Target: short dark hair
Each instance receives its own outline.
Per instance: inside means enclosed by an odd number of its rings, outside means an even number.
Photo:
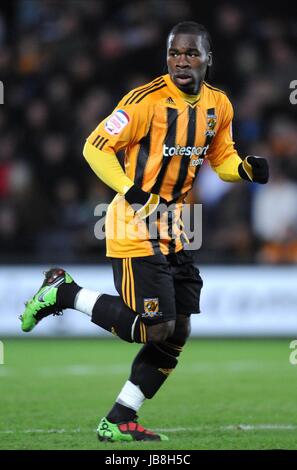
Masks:
[[[202,36],[205,43],[206,45],[207,43],[208,50],[211,50],[212,44],[210,35],[206,28],[201,24],[197,23],[193,21],[184,21],[175,25],[171,30],[168,35],[167,40],[167,45],[168,43],[169,38],[171,35],[182,34],[191,34],[200,35]]]

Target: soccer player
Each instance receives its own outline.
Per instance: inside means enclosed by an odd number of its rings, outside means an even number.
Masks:
[[[179,219],[184,199],[192,187],[202,162],[206,160],[222,180],[232,182],[245,180],[251,182],[268,183],[268,165],[264,158],[251,156],[241,159],[234,148],[231,126],[233,115],[232,105],[224,92],[205,82],[206,71],[212,65],[211,38],[205,27],[194,22],[183,22],[176,25],[168,35],[167,56],[168,73],[128,93],[119,103],[113,112],[88,137],[83,150],[84,157],[101,180],[117,192],[109,207],[106,220],[107,256],[111,259],[115,285],[120,296],[112,296],[82,288],[62,268],[53,268],[46,273],[42,286],[28,303],[21,318],[23,331],[31,331],[42,318],[71,307],[88,315],[94,323],[124,340],[143,344],[132,365],[130,375],[109,412],[100,422],[97,430],[99,439],[108,441],[167,440],[167,436],[147,430],[137,422],[137,413],[145,399],[152,399],[177,365],[179,357],[190,333],[190,316],[199,312],[199,302],[202,282],[198,269],[194,266],[191,251],[185,250],[186,236],[182,226],[172,222]],[[115,153],[125,149],[125,171],[120,164]],[[152,224],[147,221],[156,214],[157,237],[151,234]],[[164,222],[169,230],[164,233]],[[158,211],[165,203],[165,210]],[[165,211],[169,204],[172,209]]]

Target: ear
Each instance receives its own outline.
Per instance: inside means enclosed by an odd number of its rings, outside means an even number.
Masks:
[[[212,57],[212,52],[209,52],[208,55],[208,66],[211,67],[213,62]]]

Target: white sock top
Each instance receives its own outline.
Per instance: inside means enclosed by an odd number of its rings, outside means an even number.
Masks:
[[[79,311],[88,315],[88,316],[92,316],[92,312],[95,304],[98,299],[102,294],[98,292],[83,288],[77,293],[74,303],[74,308]]]
[[[128,380],[125,384],[121,391],[116,400],[116,402],[128,407],[132,409],[137,412],[143,403],[145,399],[145,397],[139,387]]]

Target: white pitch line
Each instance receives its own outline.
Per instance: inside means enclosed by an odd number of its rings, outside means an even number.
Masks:
[[[297,429],[297,425],[291,425],[293,424],[288,425],[272,424],[262,424],[254,425],[241,424],[237,425],[232,425],[223,427],[224,429],[229,430],[242,430],[246,431],[253,430],[275,430],[273,429],[280,430],[293,430]]]
[[[106,368],[104,367],[89,365],[91,366],[79,365],[71,365],[64,367],[50,367],[37,369],[37,375],[40,375],[44,377],[52,377],[68,375],[73,376],[82,376],[95,375],[99,376],[102,375],[106,375]],[[122,374],[129,370],[129,363],[125,366],[120,364],[119,365],[108,367],[108,373],[112,375]]]
[[[28,372],[44,378],[51,378],[63,376],[97,376],[106,375],[106,366],[91,364],[70,364],[72,365],[60,366],[52,366],[29,369]],[[247,371],[256,372],[263,369],[265,365],[265,369],[271,368],[275,369],[276,365],[266,364],[260,364],[256,361],[229,361],[219,365],[220,369],[230,373],[239,374]],[[218,367],[217,363],[211,362],[201,362],[203,363],[190,365],[184,364],[178,371],[179,374],[199,373],[206,373]],[[130,367],[130,363],[120,363],[120,364],[108,366],[108,375],[121,375],[128,372]],[[0,368],[0,378],[3,377],[17,376],[23,372],[24,370],[7,365],[6,365]]]
[[[63,428],[61,429],[35,429],[15,430],[0,430],[0,434],[19,434],[17,433],[26,434],[36,434],[34,433],[43,434],[56,434],[54,433],[61,434],[65,434],[80,433],[81,429],[80,428],[69,430]]]
[[[297,430],[297,424],[257,424],[253,425],[247,424],[238,424],[236,425],[216,426],[212,426],[208,425],[195,427],[187,427],[165,428],[153,429],[157,432],[173,433],[178,432],[198,432],[215,430],[226,431],[248,431],[267,430],[282,431],[293,430]],[[79,428],[73,429],[41,429],[36,429],[14,430],[0,430],[0,434],[36,434],[34,433],[43,434],[68,434],[83,433],[96,432],[96,428],[92,430],[88,429],[83,430]]]
[[[106,367],[102,366],[92,365],[87,365],[73,364],[75,365],[64,366],[46,367],[42,367],[34,369],[30,369],[29,372],[37,376],[40,376],[46,378],[53,378],[67,375],[70,376],[106,376]],[[108,375],[119,375],[130,372],[128,371],[131,366],[128,362],[127,364],[120,364],[108,367]],[[20,369],[9,366],[5,366],[5,368],[0,368],[0,378],[10,376],[14,377],[19,375],[24,372]]]
[[[297,430],[297,425],[290,424],[286,425],[270,424],[257,424],[253,425],[243,424],[236,424],[238,425],[214,426],[203,426],[188,428],[184,427],[155,429],[154,430],[158,432],[187,432],[211,430],[230,431],[243,431],[266,430]]]

